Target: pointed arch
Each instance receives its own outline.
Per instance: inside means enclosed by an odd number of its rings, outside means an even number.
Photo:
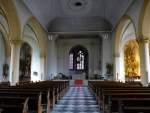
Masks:
[[[43,28],[40,24],[36,19],[35,17],[30,17],[26,23],[25,25],[27,25],[27,24],[31,27],[35,34],[39,45],[40,51],[40,55],[41,57],[45,57],[46,55],[46,33]]]
[[[118,25],[117,25],[114,39],[114,56],[118,56],[119,58],[120,54],[120,53],[119,49],[120,51],[119,43],[122,36],[125,30],[132,21],[133,27],[134,25],[134,30],[136,30],[135,27],[135,25],[133,21],[130,16],[126,15],[124,15],[120,20],[118,23]]]

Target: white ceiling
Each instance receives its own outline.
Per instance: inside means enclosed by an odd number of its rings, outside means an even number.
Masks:
[[[46,29],[48,28],[52,20],[56,18],[72,18],[76,19],[81,18],[101,17],[105,19],[110,22],[114,27],[120,18],[125,12],[133,1],[134,0],[23,0],[24,2],[34,15],[39,21]],[[83,2],[83,5],[78,7],[72,6],[77,2]]]

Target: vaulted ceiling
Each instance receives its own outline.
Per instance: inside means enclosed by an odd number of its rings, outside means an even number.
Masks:
[[[76,30],[77,25],[81,25],[80,27],[84,26],[84,28],[88,28],[86,27],[89,26],[90,30],[94,30],[98,29],[103,30],[96,26],[103,26],[101,25],[108,27],[110,25],[106,25],[109,23],[112,27],[110,28],[113,28],[116,24],[117,22],[126,11],[130,5],[131,5],[134,0],[23,0],[24,2],[31,11],[33,14],[39,21],[43,26],[46,29],[50,31],[52,31],[49,29],[54,29],[54,31],[60,30],[61,29],[54,28],[52,27],[57,26],[60,28],[61,25],[71,26],[70,25],[77,24],[75,25],[73,30]],[[105,23],[105,25],[101,24],[104,23]],[[54,24],[55,22],[56,24],[56,25]],[[64,29],[64,28],[65,27],[61,28]],[[88,24],[87,26],[85,25]]]

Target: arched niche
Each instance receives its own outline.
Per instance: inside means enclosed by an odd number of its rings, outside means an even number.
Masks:
[[[28,23],[27,26],[26,24],[24,28],[23,39],[22,37],[23,42],[25,42],[29,44],[32,50],[31,63],[31,81],[37,81],[41,80],[41,76],[40,61],[40,49],[39,44],[37,39],[37,35],[36,35],[34,30]]]
[[[114,49],[114,79],[117,80],[125,82],[125,73],[124,58],[124,46],[126,43],[127,42],[130,40],[134,40],[136,39],[135,26],[131,19],[132,18],[130,18],[127,16],[125,16],[125,18],[124,16],[118,25],[116,31],[114,45],[115,43],[114,47],[115,51]]]
[[[23,39],[24,41],[24,39],[30,44],[33,49],[33,54],[35,55],[31,56],[35,58],[32,58],[32,67],[31,72],[32,72],[31,76],[31,80],[35,81],[39,80],[43,80],[46,79],[45,73],[46,71],[45,66],[46,68],[46,54],[47,56],[46,51],[47,49],[45,48],[49,47],[47,45],[47,34],[41,25],[38,21],[34,16],[32,16],[28,18],[24,27],[23,37],[27,37]],[[27,28],[28,25],[28,30],[24,28]]]
[[[80,45],[78,45],[70,49],[69,54],[69,69],[70,75],[71,75],[73,79],[88,79],[88,69],[89,57],[88,50],[84,47]]]

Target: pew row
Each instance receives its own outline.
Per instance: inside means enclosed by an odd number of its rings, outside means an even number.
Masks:
[[[18,84],[15,86],[8,86],[0,85],[0,109],[1,113],[22,113],[45,113],[50,112],[53,107],[57,102],[65,93],[68,89],[69,83],[69,81],[41,81],[43,82],[38,82],[34,83],[30,82],[31,83],[22,83]]]
[[[124,83],[122,83],[111,81],[89,81],[89,86],[91,90],[95,95],[101,111],[103,113],[149,113],[150,111],[150,88],[148,87],[143,87],[140,85],[135,84],[137,85],[132,84],[132,85]]]

